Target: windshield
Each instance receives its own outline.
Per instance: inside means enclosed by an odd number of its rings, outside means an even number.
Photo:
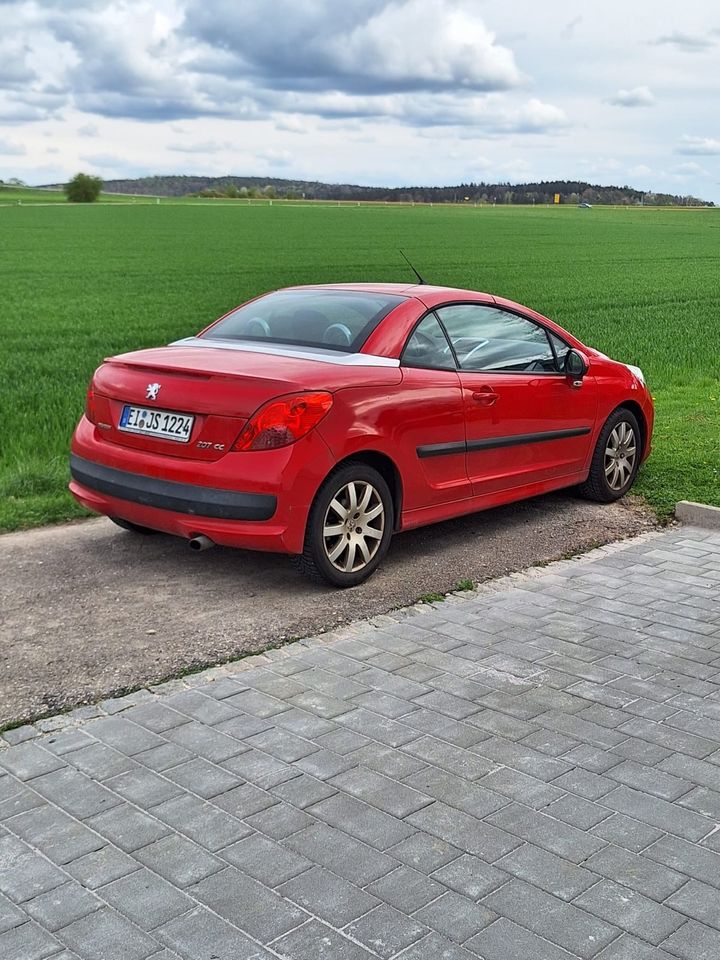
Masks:
[[[350,353],[357,352],[380,321],[393,309],[403,301],[403,297],[377,293],[322,289],[318,290],[294,290],[274,292],[238,308],[221,320],[203,335],[203,339],[239,340],[260,343],[293,345],[328,349]]]

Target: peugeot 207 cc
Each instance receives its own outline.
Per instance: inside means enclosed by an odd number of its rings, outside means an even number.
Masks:
[[[162,347],[123,354],[106,360],[93,375],[84,412],[72,440],[70,489],[79,502],[131,531],[160,531],[185,538],[197,550],[215,544],[295,555],[303,572],[342,587],[360,584],[379,566],[393,533],[567,487],[596,501],[611,502],[627,493],[650,450],[654,408],[641,369],[608,358],[533,310],[489,294],[418,284],[348,284],[299,287],[272,292],[237,307],[199,334]]]

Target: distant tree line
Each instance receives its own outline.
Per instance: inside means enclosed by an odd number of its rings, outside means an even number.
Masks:
[[[136,179],[104,181],[105,192],[172,197],[193,196],[211,198],[263,198],[422,203],[551,204],[558,193],[563,204],[576,204],[583,202],[594,204],[670,206],[710,206],[714,205],[692,196],[640,191],[629,186],[607,186],[567,180],[533,182],[520,184],[472,182],[442,187],[417,187],[388,188],[271,178],[244,177],[153,176]]]

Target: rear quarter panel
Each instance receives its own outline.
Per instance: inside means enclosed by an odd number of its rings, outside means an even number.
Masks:
[[[317,427],[337,461],[367,451],[382,453],[392,461],[399,473],[402,486],[402,512],[469,497],[470,493],[464,450],[453,455],[419,460],[417,450],[419,446],[456,440],[464,441],[465,429],[460,382],[454,371],[403,370],[401,381],[393,384],[352,387],[336,393],[332,413]]]

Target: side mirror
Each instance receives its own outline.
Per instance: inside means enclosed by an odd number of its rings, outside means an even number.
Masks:
[[[577,350],[571,348],[566,356],[564,364],[564,371],[567,376],[579,381],[585,376],[588,370],[588,363],[584,355]]]

